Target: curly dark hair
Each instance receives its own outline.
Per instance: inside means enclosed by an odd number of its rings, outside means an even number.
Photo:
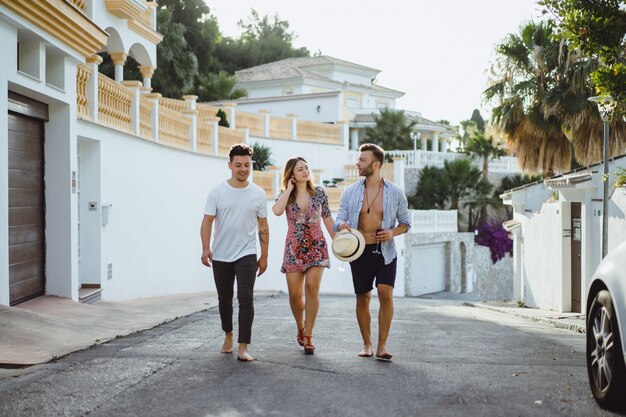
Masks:
[[[243,143],[233,145],[230,149],[229,154],[229,158],[232,163],[234,156],[248,156],[252,157],[253,153],[253,152],[252,148],[247,145]]]

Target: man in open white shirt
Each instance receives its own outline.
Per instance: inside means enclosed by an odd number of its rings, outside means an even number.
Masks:
[[[246,362],[254,360],[247,350],[251,337],[251,329],[254,316],[253,291],[256,275],[260,276],[267,268],[269,233],[267,218],[267,201],[265,192],[258,186],[248,181],[252,166],[252,149],[244,144],[237,144],[230,149],[228,166],[231,171],[231,178],[215,186],[207,196],[204,216],[201,227],[202,250],[201,263],[212,268],[218,294],[220,318],[225,337],[221,353],[231,353],[233,346],[232,318],[233,310],[233,290],[236,277],[239,308],[239,327],[237,360]],[[256,235],[257,229],[261,248],[261,257],[257,259]],[[211,245],[211,233],[215,222],[215,229]]]

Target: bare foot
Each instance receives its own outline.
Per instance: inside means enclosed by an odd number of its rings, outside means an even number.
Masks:
[[[391,361],[392,357],[392,354],[391,354],[387,351],[385,347],[380,348],[380,346],[377,350],[376,355],[376,359],[384,361]]]
[[[373,356],[373,352],[372,347],[371,345],[364,345],[363,350],[357,354],[359,355],[357,356],[364,357],[369,357]]]
[[[233,333],[231,332],[229,333],[225,333],[225,338],[220,352],[223,353],[228,353],[226,354],[232,353],[233,347]]]
[[[240,344],[238,348],[237,359],[240,361],[249,362],[254,360],[254,359],[247,351],[247,344]]]

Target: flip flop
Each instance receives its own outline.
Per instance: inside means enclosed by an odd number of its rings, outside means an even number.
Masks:
[[[370,354],[364,353],[359,353],[358,356],[361,357],[372,357],[373,355],[373,353],[368,353]]]
[[[243,358],[237,355],[237,360],[239,361],[246,362],[250,362],[254,361],[254,358],[250,357],[251,358]]]
[[[388,353],[386,353],[379,355],[377,353],[376,358],[377,360],[386,361],[391,361],[392,357],[392,355]]]

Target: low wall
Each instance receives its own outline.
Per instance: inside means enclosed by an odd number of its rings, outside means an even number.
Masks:
[[[491,259],[491,252],[488,247],[476,245],[474,248],[474,272],[476,279],[474,293],[480,295],[483,300],[509,300],[513,299],[514,280],[513,265],[513,256],[507,255],[494,264]]]

